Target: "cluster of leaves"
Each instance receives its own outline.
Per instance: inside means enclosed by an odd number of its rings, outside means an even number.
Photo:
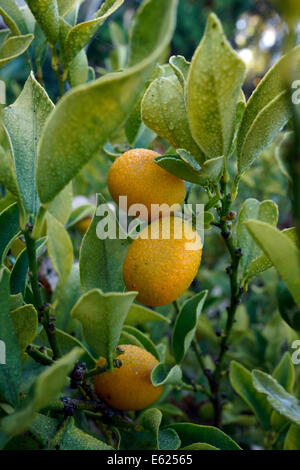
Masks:
[[[2,110],[1,133],[0,184],[7,190],[0,202],[0,333],[7,350],[6,364],[0,364],[0,446],[7,447],[82,449],[206,449],[237,450],[242,447],[217,427],[244,422],[255,416],[265,433],[265,447],[299,449],[300,407],[294,392],[295,372],[289,353],[285,354],[273,371],[253,362],[250,353],[243,355],[240,339],[242,333],[252,348],[257,339],[250,330],[247,315],[241,315],[240,301],[252,279],[274,266],[285,284],[279,299],[280,311],[290,326],[299,332],[299,247],[296,229],[278,230],[278,206],[271,200],[246,199],[236,220],[232,209],[242,177],[274,140],[293,115],[288,81],[300,64],[300,47],[293,49],[270,70],[247,103],[242,90],[246,67],[227,41],[216,15],[209,16],[204,36],[190,63],[182,56],[171,57],[167,64],[158,66],[171,40],[175,25],[177,0],[145,0],[133,20],[128,42],[124,43],[115,27],[111,27],[117,58],[115,71],[97,79],[88,64],[84,47],[107,18],[122,4],[123,0],[106,0],[90,21],[76,24],[80,0],[31,0],[21,10],[13,0],[0,0],[1,14],[8,28],[3,34],[2,65],[25,51],[33,70],[16,102]],[[150,146],[158,135],[168,150],[155,160],[159,166],[187,182],[190,198],[201,188],[205,189],[205,229],[218,229],[232,261],[227,271],[230,281],[230,300],[222,332],[216,337],[208,318],[200,314],[214,304],[214,294],[205,290],[184,296],[174,306],[153,310],[135,303],[136,292],[124,292],[122,265],[131,240],[124,235],[115,240],[97,238],[97,225],[101,218],[90,204],[72,210],[72,181],[99,151],[113,160],[118,154],[112,143],[119,138],[130,147]],[[115,366],[116,349],[119,344],[134,344],[151,352],[160,362],[152,373],[152,384],[166,387],[158,403],[137,415],[125,415],[110,409],[94,394],[90,379],[97,372],[96,361],[99,356],[106,357],[109,370]],[[184,389],[213,408],[215,426],[202,424],[175,402],[184,398]],[[233,411],[222,403],[222,380],[226,374],[225,363],[230,338],[239,351],[231,356],[230,382],[240,401]],[[43,86],[42,65],[49,51],[61,94],[71,88],[54,106]],[[48,257],[59,281],[53,293],[45,281],[41,289],[37,261]],[[80,245],[78,263],[70,235],[77,222],[93,213],[92,221]],[[119,234],[122,230],[109,205],[107,211]],[[202,351],[201,335],[209,337],[207,352]],[[12,49],[11,43],[21,39],[23,49]],[[13,256],[17,241],[23,243],[20,252]],[[237,434],[234,438],[242,444],[244,440]]]

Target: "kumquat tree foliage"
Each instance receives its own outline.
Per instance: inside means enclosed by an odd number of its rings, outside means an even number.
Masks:
[[[0,448],[6,450],[226,450],[300,450],[300,88],[299,1],[293,0],[212,2],[183,0],[25,0],[0,0],[0,101]],[[185,40],[179,32],[190,24],[198,43],[186,58],[178,48]],[[250,27],[250,35],[262,34],[261,39],[245,44]],[[227,20],[229,2],[239,16]],[[259,62],[262,51],[268,51],[262,67]],[[191,8],[202,18],[199,28]]]

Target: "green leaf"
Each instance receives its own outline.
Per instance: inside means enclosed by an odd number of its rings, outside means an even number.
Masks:
[[[284,450],[300,450],[300,426],[292,425],[289,429],[284,442]]]
[[[148,24],[152,35],[151,50],[146,58],[139,64],[132,68],[119,73],[109,74],[84,86],[77,87],[62,98],[45,126],[39,147],[37,169],[37,186],[40,199],[42,203],[50,202],[106,142],[113,133],[119,129],[121,125],[125,123],[142,91],[144,86],[150,75],[153,65],[169,42],[173,33],[175,12],[176,12],[177,0],[150,0],[147,4],[159,4],[158,9],[152,11],[151,20]],[[153,35],[153,29],[156,29],[158,19],[164,19],[163,39],[158,35]],[[143,32],[148,35],[148,30]]]
[[[137,325],[149,322],[165,322],[169,323],[169,319],[157,312],[149,308],[137,304],[133,304],[130,309],[125,320],[125,325]]]
[[[0,364],[0,400],[15,406],[18,404],[19,397],[18,394],[21,381],[21,365],[20,352],[16,335],[14,330],[13,321],[10,312],[9,272],[5,267],[0,270],[0,317],[1,347],[4,343],[6,364]]]
[[[300,308],[300,290],[299,255],[299,251],[292,241],[278,230],[274,227],[266,223],[253,220],[249,220],[246,224],[248,230],[255,241],[260,247],[272,262],[272,263],[278,271],[284,283],[286,284],[299,308]]]
[[[75,426],[74,422],[74,418],[71,418],[64,427],[63,425],[52,441],[52,448],[56,448],[57,445],[60,450],[114,450],[113,447],[109,446],[102,441],[84,432],[80,429]]]
[[[285,78],[286,70],[290,70],[290,66],[295,67],[295,70],[299,69],[300,63],[300,46],[298,46],[285,56],[280,59],[267,73],[254,92],[248,102],[239,131],[237,143],[238,161],[238,166],[240,174],[244,172],[253,162],[266,146],[270,144],[274,138],[285,124],[291,115],[292,111]]]
[[[21,36],[16,36],[10,37],[5,41],[0,50],[0,68],[1,68],[14,59],[21,55],[27,50],[33,39],[33,35],[31,34]]]
[[[193,57],[187,81],[187,113],[191,131],[194,139],[208,158],[218,157],[222,155],[228,156],[234,135],[236,119],[236,108],[241,89],[245,76],[245,65],[227,41],[223,32],[221,24],[215,14],[210,14],[204,36]]]
[[[92,20],[75,25],[68,33],[65,41],[64,48],[64,56],[66,65],[69,65],[75,57],[83,48],[87,44],[107,18],[112,14],[123,4],[124,0],[105,0],[105,2],[101,5],[100,9],[96,12]]]
[[[198,161],[202,162],[206,159],[193,139],[189,127],[187,117],[183,91],[178,80],[174,77],[176,79],[166,78],[162,77],[154,80],[148,88],[142,100],[142,119],[146,126],[151,129],[166,140],[175,149],[182,148],[188,150]]]
[[[272,262],[264,252],[261,252],[259,256],[252,260],[244,274],[244,278],[248,281],[254,277],[272,267]],[[294,242],[295,245],[297,245],[297,234],[295,228],[290,228],[282,230],[282,234],[290,238],[290,240]]]
[[[143,61],[145,57],[150,56],[158,43],[161,45],[157,59],[159,58],[172,39],[172,34],[176,24],[176,13],[178,1],[168,0],[146,0],[140,6],[131,24],[129,47],[129,66],[133,66]]]
[[[205,162],[202,166],[197,169],[191,165],[191,155],[187,159],[188,154],[185,150],[181,149],[177,151],[178,155],[165,155],[155,158],[156,163],[170,173],[186,181],[204,186],[206,186],[211,182],[215,183],[219,181],[222,175],[224,162],[222,157],[211,159]]]
[[[70,183],[53,199],[49,205],[48,210],[63,226],[68,222],[72,209],[73,194],[72,183]]]
[[[79,348],[74,348],[71,352],[58,360],[54,364],[43,371],[37,378],[30,392],[29,399],[25,401],[23,407],[19,409],[14,413],[2,419],[1,424],[1,428],[6,435],[11,436],[22,433],[29,427],[36,417],[36,413],[50,405],[58,396],[67,383],[67,376],[72,370],[76,361],[79,359],[82,354],[82,350]]]
[[[221,450],[216,447],[209,444],[199,443],[195,443],[193,444],[192,444],[183,448],[180,449],[182,450]]]
[[[48,40],[50,44],[54,45],[57,42],[59,34],[59,13],[57,4],[57,0],[26,0],[29,7],[36,20],[40,26]]]
[[[288,289],[283,285],[280,289],[278,295],[278,306],[280,314],[284,321],[292,328],[296,331],[300,332],[300,311]]]
[[[271,412],[268,403],[267,399],[257,392],[252,383],[252,379],[251,374],[245,367],[235,361],[231,361],[230,366],[230,381],[232,386],[236,392],[247,404],[253,411],[256,415],[261,425],[265,429],[270,429],[270,418]]]
[[[283,387],[284,387],[287,392],[292,393],[295,382],[295,369],[292,360],[290,352],[285,352],[285,353],[273,372],[272,377]]]
[[[94,288],[99,288],[105,292],[124,292],[124,284],[122,272],[123,263],[130,244],[129,240],[117,222],[115,214],[108,204],[104,204],[102,200],[98,198],[97,203],[97,207],[92,221],[82,241],[79,258],[81,283],[84,290],[87,291]],[[114,238],[110,237],[114,234]]]
[[[19,199],[19,191],[16,176],[15,168],[13,160],[10,152],[5,151],[1,146],[0,148],[0,184],[6,188],[14,195]]]
[[[0,14],[2,17],[4,22],[8,27],[13,35],[17,36],[21,34],[19,29],[17,25],[13,19],[9,16],[4,9],[0,7]]]
[[[52,264],[59,277],[61,284],[64,284],[67,280],[71,270],[74,259],[72,242],[67,232],[62,224],[48,211],[47,218],[47,243],[48,253]]]
[[[95,210],[94,206],[90,204],[86,204],[78,207],[72,211],[70,215],[66,225],[67,229],[68,229],[74,226],[78,222],[88,217],[90,217],[94,214]]]
[[[173,56],[169,59],[169,63],[172,68],[174,71],[184,91],[186,84],[190,66],[190,62],[187,61],[183,56],[179,55],[175,56]]]
[[[98,356],[105,357],[108,361],[110,368],[112,364],[113,355],[118,344],[124,321],[137,293],[131,292],[122,294],[120,293],[104,293],[98,289],[93,289],[81,297],[72,309],[71,316],[77,319],[81,322],[85,339],[87,343]]]
[[[162,415],[161,411],[156,408],[151,408],[142,413],[139,419],[140,424],[153,435],[153,449],[166,450],[175,450],[179,448],[181,443],[179,438],[176,432],[172,429],[166,429],[160,430],[160,426],[162,421]]]
[[[195,443],[200,442],[204,444],[209,444],[216,447],[221,450],[241,450],[237,443],[231,439],[228,435],[221,431],[220,429],[209,426],[205,426],[188,423],[174,423],[167,426],[167,428],[175,430],[181,440],[181,443],[183,447],[189,446]]]
[[[14,203],[5,209],[0,215],[0,264],[3,264],[9,247],[12,241],[20,231],[19,224],[19,211],[18,204]]]
[[[151,380],[153,385],[157,387],[163,385],[171,384],[174,385],[179,385],[182,380],[182,371],[179,365],[176,365],[171,368],[166,366],[163,362],[153,368],[151,375]]]
[[[79,298],[81,294],[80,279],[79,267],[78,263],[74,263],[71,269],[70,274],[68,278],[66,283],[57,290],[57,296],[55,299],[55,308],[54,315],[56,318],[56,326],[61,329],[70,333],[74,331],[77,332],[79,324],[78,322],[70,317],[70,313],[73,307]]]
[[[250,198],[246,200],[243,204],[238,217],[237,226],[237,241],[238,247],[242,249],[243,255],[241,261],[244,272],[246,271],[252,261],[258,256],[260,251],[259,248],[249,233],[245,224],[248,220],[253,219],[263,221],[275,226],[277,225],[279,213],[277,204],[272,201],[267,200],[260,203],[255,199]]]
[[[153,342],[143,333],[137,329],[131,326],[124,326],[123,329],[124,332],[129,334],[130,335],[135,337],[143,347],[144,349],[148,351],[158,360],[160,360],[159,354]],[[122,343],[120,342],[120,344],[124,344]]]
[[[290,421],[295,424],[300,425],[300,405],[298,400],[292,395],[287,392],[274,378],[267,374],[263,372],[255,369],[252,373],[253,385],[257,391],[266,395],[269,402],[276,411]]]
[[[172,347],[174,356],[177,363],[181,363],[190,347],[192,341],[195,335],[197,326],[207,295],[208,291],[203,291],[187,300],[183,305],[177,317],[173,331],[172,342]]]
[[[24,88],[16,101],[5,109],[3,115],[4,124],[8,132],[10,139],[18,184],[25,207],[30,214],[36,214],[38,206],[37,195],[35,187],[35,166],[38,142],[40,138],[46,120],[54,106],[45,91],[35,79],[32,72],[25,84]]]
[[[27,304],[16,309],[11,312],[13,324],[14,329],[18,343],[20,351],[24,353],[27,347],[35,338],[37,334],[38,328],[38,317],[37,312],[33,305]]]
[[[63,17],[71,11],[81,0],[57,0],[57,2],[59,14],[60,17]]]
[[[84,84],[88,81],[89,70],[88,61],[86,53],[83,49],[77,54],[71,63],[68,72],[69,82],[72,88]]]
[[[26,34],[28,31],[23,15],[16,1],[14,0],[0,0],[0,7],[5,13],[15,24],[19,30],[22,34]]]

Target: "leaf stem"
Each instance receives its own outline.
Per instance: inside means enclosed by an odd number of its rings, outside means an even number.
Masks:
[[[45,354],[37,347],[33,345],[29,345],[26,350],[26,353],[33,359],[37,362],[43,365],[48,366],[49,366],[55,363],[54,362],[49,356]]]

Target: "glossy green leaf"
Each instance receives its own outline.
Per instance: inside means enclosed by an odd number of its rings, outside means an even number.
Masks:
[[[6,14],[15,24],[21,33],[24,34],[28,33],[28,30],[22,13],[16,0],[0,0],[0,7]]]
[[[157,44],[161,45],[157,60],[170,42],[172,37],[172,32],[175,28],[176,18],[177,0],[146,0],[140,6],[131,24],[129,47],[129,66],[133,66],[139,63],[152,53]]]
[[[81,297],[72,309],[71,316],[77,319],[81,322],[85,339],[87,343],[98,356],[106,357],[111,368],[114,351],[118,344],[124,321],[137,293],[131,292],[122,294],[120,293],[104,293],[98,289],[93,289]]]
[[[261,393],[267,396],[268,401],[276,411],[290,421],[295,424],[300,425],[300,405],[298,400],[292,395],[287,392],[274,378],[267,374],[263,372],[255,369],[252,373],[253,384],[256,390]]]
[[[203,162],[205,158],[201,151],[193,139],[189,127],[187,117],[183,91],[178,80],[175,81],[168,78],[162,78],[155,79],[148,88],[142,100],[142,118],[147,127],[151,129],[166,140],[175,149],[182,148],[188,150],[198,161]]]
[[[179,385],[182,380],[182,371],[179,365],[176,365],[171,368],[162,363],[160,363],[152,370],[151,377],[152,384],[157,387],[157,386],[170,384],[175,385]]]
[[[261,252],[258,257],[252,260],[249,266],[244,274],[244,278],[248,281],[254,277],[272,267],[272,262],[264,252]],[[290,239],[297,247],[297,234],[295,228],[290,228],[282,230],[282,234],[290,238]]]
[[[222,27],[218,19],[214,14],[210,14],[204,36],[192,59],[187,82],[187,114],[192,135],[199,146],[208,158],[218,157],[222,155],[227,156],[231,147],[235,129],[236,115],[236,107],[245,75],[245,65],[227,41],[223,32]]]
[[[96,211],[88,230],[83,239],[81,247],[79,260],[81,281],[82,286],[85,291],[95,288],[99,288],[105,292],[124,292],[124,284],[122,272],[123,262],[130,244],[126,234],[122,230],[117,221],[115,214],[110,207],[98,198]]]
[[[174,356],[177,363],[181,363],[190,347],[192,341],[195,335],[197,326],[207,295],[208,291],[203,291],[187,300],[183,305],[176,319],[173,331],[172,342],[172,347]]]
[[[50,44],[55,44],[58,39],[59,31],[59,13],[57,4],[57,0],[26,0],[27,3],[32,13],[36,19],[48,40]]]
[[[284,442],[284,450],[300,450],[300,426],[292,425],[289,429]]]
[[[253,219],[262,221],[270,224],[276,227],[279,214],[277,205],[272,201],[264,201],[261,203],[255,199],[248,199],[243,204],[238,217],[237,226],[237,241],[238,247],[242,249],[243,255],[241,261],[244,271],[248,268],[252,260],[256,258],[260,252],[259,248],[249,233],[245,224],[248,220]]]
[[[251,374],[245,367],[233,360],[230,365],[230,381],[232,386],[236,392],[247,404],[253,411],[257,417],[261,425],[265,429],[270,429],[270,417],[271,413],[269,405],[266,398],[256,391],[252,383],[252,379]]]
[[[291,115],[292,110],[288,91],[286,86],[285,75],[290,66],[298,70],[300,63],[300,45],[285,56],[280,59],[269,71],[262,80],[249,100],[245,111],[239,131],[237,145],[239,173],[243,173],[249,167],[267,145],[269,145],[285,124]]]
[[[241,450],[237,443],[221,430],[210,426],[206,426],[198,425],[190,423],[172,423],[166,427],[175,430],[181,440],[182,447],[190,446],[195,443],[200,442],[204,444],[209,444],[216,447],[221,450]]]
[[[295,380],[295,369],[292,360],[291,354],[287,351],[282,357],[282,358],[276,367],[272,374],[272,376],[287,392],[292,393],[293,391]],[[272,428],[279,431],[284,427],[286,423],[286,419],[280,415],[275,411],[273,411],[271,417],[271,422]]]
[[[81,3],[82,0],[57,0],[57,2],[59,14],[60,17],[64,17],[68,13],[79,3]]]
[[[45,91],[35,79],[33,73],[31,73],[25,85],[23,90],[16,101],[5,109],[3,115],[4,124],[9,134],[16,171],[17,180],[24,205],[28,212],[32,214],[36,214],[38,205],[36,189],[35,188],[35,166],[38,142],[42,133],[43,127],[47,118],[53,109],[54,106]]]
[[[67,383],[67,376],[72,370],[76,361],[79,359],[82,354],[82,350],[79,348],[74,348],[71,352],[55,362],[54,364],[43,371],[37,378],[30,392],[29,399],[24,403],[22,408],[19,409],[14,413],[2,419],[0,426],[3,432],[8,436],[22,433],[29,427],[36,417],[36,413],[50,405],[58,396]]]
[[[27,50],[33,39],[33,35],[31,34],[21,36],[16,36],[10,37],[5,41],[0,50],[0,68],[1,68],[14,59],[21,55]]]
[[[66,65],[70,64],[75,57],[83,48],[95,34],[100,26],[104,23],[104,21],[120,7],[125,0],[105,0],[98,11],[95,14],[92,20],[75,25],[68,33],[65,41],[64,48],[64,54]]]
[[[11,311],[13,325],[16,336],[19,346],[20,352],[25,352],[27,347],[35,338],[37,334],[38,326],[38,317],[37,312],[33,305],[29,304],[22,306],[15,310]]]
[[[154,344],[151,339],[139,330],[131,326],[125,325],[123,328],[123,332],[130,334],[128,335],[134,336],[138,340],[145,350],[149,351],[158,361],[160,359],[159,354]]]
[[[300,279],[299,264],[298,260],[299,256],[299,251],[291,240],[274,227],[266,223],[253,220],[249,220],[246,224],[248,230],[255,241],[270,259],[282,278],[283,282],[286,284],[299,308],[300,308]]]
[[[52,214],[48,212],[47,217],[47,241],[48,253],[51,260],[53,266],[59,277],[62,284],[64,284],[68,278],[74,259],[72,242],[67,232],[64,227]]]
[[[149,322],[165,322],[169,323],[169,319],[154,310],[145,307],[137,304],[133,304],[130,309],[125,320],[125,325],[137,325]]]
[[[74,422],[74,418],[71,418],[66,425],[61,427],[58,431],[55,437],[51,443],[53,448],[57,448],[57,447],[61,450],[72,450],[76,451],[81,450],[99,451],[108,450],[114,450],[113,447],[109,446],[102,441],[84,432],[80,429],[75,426]]]
[[[10,312],[9,272],[5,267],[0,270],[0,326],[1,351],[3,351],[3,343],[5,350],[5,364],[0,363],[0,399],[4,402],[16,406],[18,403],[19,398],[18,394],[21,381],[21,361],[19,348],[16,335],[14,330],[13,321]]]
[[[12,241],[20,231],[19,224],[19,211],[18,204],[14,203],[5,209],[0,215],[0,264],[3,264],[6,255],[9,247]]]
[[[171,39],[174,27],[174,20],[177,4],[176,0],[159,0],[160,7],[153,11],[149,25],[150,29],[156,27],[157,18],[164,19],[163,41],[160,36],[152,36],[152,46],[148,56],[141,63],[130,69],[116,74],[109,74],[82,87],[77,87],[60,100],[55,110],[47,122],[39,146],[37,170],[37,184],[40,200],[44,203],[51,201],[91,158],[95,153],[126,120],[130,114],[151,72],[152,66]],[[150,0],[150,5],[158,0]],[[51,145],[54,140],[56,145]]]

